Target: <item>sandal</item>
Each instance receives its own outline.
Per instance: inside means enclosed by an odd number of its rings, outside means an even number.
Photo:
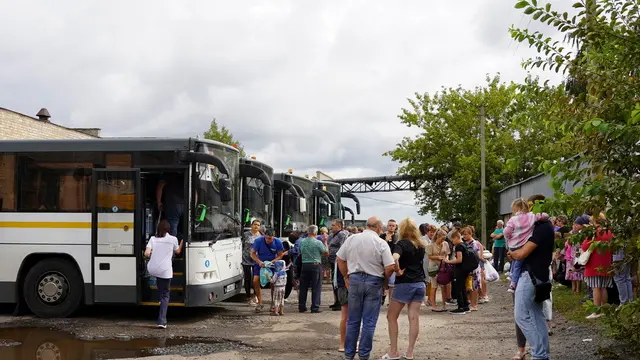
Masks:
[[[518,351],[512,358],[511,360],[524,360],[526,356],[526,352],[522,353]]]
[[[407,357],[405,353],[403,356],[402,354],[402,359],[407,360],[414,360],[414,357]]]
[[[383,355],[385,356],[382,356],[380,360],[400,360],[403,358],[400,356],[396,357],[392,357],[387,354]]]
[[[258,304],[255,309],[255,312],[259,313],[260,312],[264,309],[264,305],[262,304]]]

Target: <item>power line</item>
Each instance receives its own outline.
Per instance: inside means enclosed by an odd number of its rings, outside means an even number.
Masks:
[[[414,207],[421,207],[420,205],[412,204],[387,200],[373,198],[371,197],[363,196],[359,194],[358,193],[358,198],[362,198],[380,202],[382,202],[394,204],[407,206]]]

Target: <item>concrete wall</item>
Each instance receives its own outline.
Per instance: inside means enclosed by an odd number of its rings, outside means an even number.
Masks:
[[[98,137],[83,131],[75,130],[58,125],[48,121],[44,121],[0,107],[0,140],[14,140],[37,139],[89,139]],[[98,129],[91,129],[95,135]]]

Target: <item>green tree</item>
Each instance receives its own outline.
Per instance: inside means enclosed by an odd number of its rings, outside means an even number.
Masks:
[[[539,84],[537,79],[527,78],[525,84],[504,83],[497,77],[487,77],[486,85],[475,89],[445,88],[433,95],[416,93],[414,99],[409,99],[410,108],[403,110],[399,117],[403,124],[421,129],[422,133],[414,138],[404,138],[397,148],[384,154],[401,163],[398,173],[412,175],[424,182],[422,186],[416,193],[422,215],[430,211],[438,220],[461,218],[464,223],[473,224],[481,231],[488,231],[480,228],[480,154],[478,105],[483,104],[487,115],[486,128],[486,176],[487,224],[493,225],[498,216],[498,191],[511,184],[536,174],[539,165],[543,160],[563,157],[570,153],[570,149],[564,147],[558,133],[548,131],[544,123],[544,117],[558,115],[557,101],[563,94],[563,89]],[[463,97],[474,104],[469,104]]]
[[[638,78],[640,67],[640,3],[636,0],[583,0],[573,4],[574,14],[556,12],[549,3],[539,7],[537,0],[517,1],[516,8],[524,9],[524,13],[564,34],[564,41],[555,41],[541,32],[531,32],[526,29],[511,28],[511,35],[516,41],[525,42],[538,50],[539,56],[525,61],[524,66],[562,71],[569,75],[564,105],[570,115],[560,121],[546,121],[547,126],[573,135],[572,146],[579,155],[574,161],[547,161],[542,167],[554,177],[555,198],[541,206],[551,211],[580,214],[587,210],[596,214],[604,210],[609,221],[603,226],[611,228],[616,236],[612,250],[623,247],[627,253],[626,262],[637,262],[640,245],[640,85]],[[611,323],[621,336],[640,344],[640,323],[635,314],[640,313],[640,301],[613,313]],[[564,193],[565,182],[581,183],[571,196]]]
[[[240,153],[240,157],[247,157],[243,147],[240,144],[233,136],[229,129],[223,125],[218,124],[215,117],[211,122],[209,129],[203,133],[204,138],[206,139],[218,141],[225,144],[237,147]]]

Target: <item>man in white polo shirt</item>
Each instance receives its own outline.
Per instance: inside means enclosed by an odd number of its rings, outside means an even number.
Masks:
[[[342,246],[337,254],[338,267],[345,280],[345,284],[349,291],[347,332],[345,342],[345,359],[350,360],[354,359],[361,328],[362,332],[360,338],[358,355],[361,360],[368,360],[371,352],[374,333],[380,310],[383,284],[393,272],[395,264],[388,243],[379,237],[383,230],[383,225],[380,219],[376,217],[368,219],[365,231],[350,237]]]

